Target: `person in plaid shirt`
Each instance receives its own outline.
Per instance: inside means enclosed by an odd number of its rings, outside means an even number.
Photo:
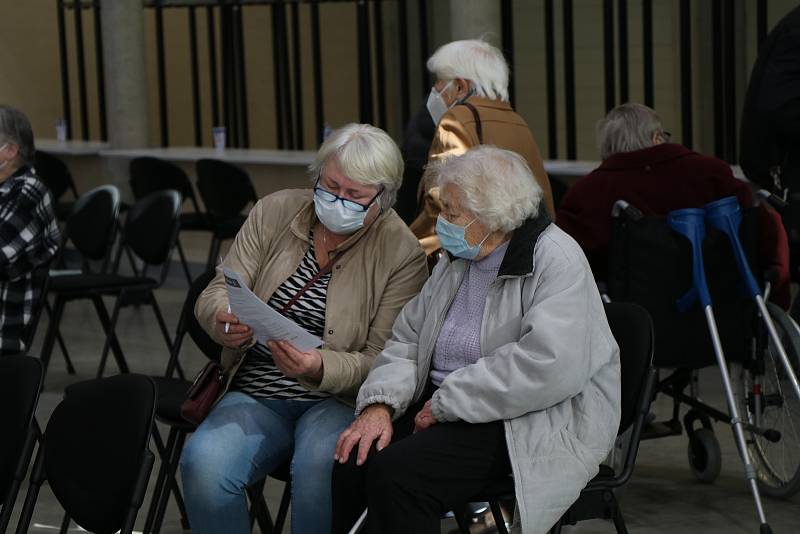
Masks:
[[[31,321],[35,307],[40,300],[44,278],[39,267],[46,266],[57,252],[60,238],[53,209],[52,196],[46,187],[36,176],[32,166],[35,151],[31,126],[26,116],[18,110],[5,106],[0,106],[0,355],[23,352],[30,348],[25,346],[25,330]]]

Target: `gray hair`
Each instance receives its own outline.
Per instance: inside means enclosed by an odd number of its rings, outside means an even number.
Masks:
[[[7,143],[15,144],[18,148],[19,154],[18,159],[22,159],[21,163],[31,166],[34,161],[35,150],[33,133],[31,125],[26,115],[22,112],[9,106],[4,105],[0,105],[0,145]]]
[[[440,80],[452,80],[458,78],[470,81],[476,94],[487,98],[508,101],[508,85],[509,69],[506,61],[501,51],[484,40],[456,40],[440,47],[427,61],[427,69]]]
[[[457,186],[464,194],[464,208],[471,212],[491,231],[501,231],[508,233],[521,226],[526,219],[537,216],[540,208],[543,192],[526,162],[522,157],[514,152],[487,145],[480,145],[459,156],[450,157],[432,164],[431,168],[440,189],[449,184]]]
[[[340,171],[350,179],[361,184],[383,186],[380,202],[382,209],[387,210],[394,205],[398,189],[402,183],[404,165],[401,153],[396,144],[386,132],[368,124],[351,123],[332,132],[320,147],[313,163],[308,167],[312,181],[316,181],[325,165],[334,157]]]
[[[635,151],[653,146],[653,136],[658,132],[663,131],[661,119],[653,109],[638,103],[626,103],[613,108],[605,118],[599,121],[596,128],[597,141],[601,159],[605,160],[615,154]]]

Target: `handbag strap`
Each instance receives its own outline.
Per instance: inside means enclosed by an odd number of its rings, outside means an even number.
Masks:
[[[476,131],[479,142],[479,144],[484,144],[483,138],[482,123],[478,111],[474,105],[466,101],[461,103],[468,108],[471,112],[474,118],[476,126]]]
[[[281,314],[285,314],[313,285],[332,270],[334,264],[340,255],[336,255],[325,264],[319,271],[281,308]]]

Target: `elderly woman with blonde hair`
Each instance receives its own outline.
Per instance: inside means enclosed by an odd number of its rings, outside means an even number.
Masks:
[[[253,329],[230,313],[222,269],[196,302],[196,316],[210,336],[225,347],[221,361],[227,372],[229,389],[190,439],[182,455],[181,472],[190,524],[194,533],[245,533],[251,530],[244,489],[284,463],[291,461],[292,503],[292,531],[300,533],[329,532],[331,516],[331,460],[339,433],[353,421],[354,397],[390,333],[394,321],[404,305],[418,293],[428,275],[425,258],[415,238],[391,208],[402,177],[403,163],[397,146],[385,132],[368,125],[350,124],[332,133],[319,150],[310,171],[314,190],[285,190],[263,198],[254,206],[223,264],[239,274],[249,288],[275,310],[323,340],[322,348],[302,351],[282,339],[253,339]]]
[[[578,244],[552,223],[541,203],[542,193],[524,160],[516,153],[492,147],[480,147],[437,164],[432,170],[440,188],[443,207],[436,226],[445,254],[418,296],[405,306],[394,326],[392,335],[357,395],[356,421],[338,438],[333,481],[334,533],[347,532],[366,507],[368,533],[439,533],[441,514],[462,505],[488,485],[513,473],[517,503],[516,528],[528,533],[546,532],[577,497],[612,447],[620,415],[619,349],[611,334],[589,265]]]

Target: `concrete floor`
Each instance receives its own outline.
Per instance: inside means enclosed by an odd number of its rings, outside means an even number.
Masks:
[[[622,506],[630,531],[643,534],[670,533],[756,533],[758,528],[753,501],[744,480],[729,426],[717,425],[716,430],[723,452],[722,474],[713,485],[702,484],[693,477],[687,462],[687,440],[684,435],[642,442],[635,472],[622,497]],[[69,376],[59,351],[55,350],[37,413],[38,420],[44,426],[67,384],[94,376],[103,341],[93,308],[82,303],[71,303],[67,307],[61,329],[77,369],[77,375]],[[118,334],[133,372],[148,374],[163,374],[168,354],[149,308],[128,308],[122,311]],[[774,533],[800,533],[800,495],[787,500],[764,499],[765,509]],[[174,332],[187,284],[176,263],[165,287],[158,291],[157,297],[170,328]],[[52,532],[59,527],[63,512],[46,485],[39,496],[30,532]],[[700,375],[705,400],[719,407],[724,407],[717,369],[708,369]],[[182,237],[190,259],[194,262],[195,274],[199,274],[207,245],[203,235]],[[206,361],[191,342],[187,342],[182,353],[182,361],[188,373],[194,374]],[[584,534],[615,532],[612,524],[596,519],[563,530]],[[177,510],[170,501],[162,533],[176,533],[182,531]],[[277,510],[283,484],[271,480],[267,485],[266,496],[271,510]],[[659,420],[671,413],[671,402],[661,396],[653,406]],[[135,527],[141,531],[150,497],[149,493]],[[23,494],[18,499],[11,528],[16,528],[16,520],[27,486],[23,486]],[[442,533],[456,529],[452,519],[442,522]],[[37,352],[47,321],[43,319],[33,354]],[[477,524],[472,532],[489,532],[494,531]],[[112,363],[109,372],[117,372]],[[159,467],[156,463],[152,480]]]

